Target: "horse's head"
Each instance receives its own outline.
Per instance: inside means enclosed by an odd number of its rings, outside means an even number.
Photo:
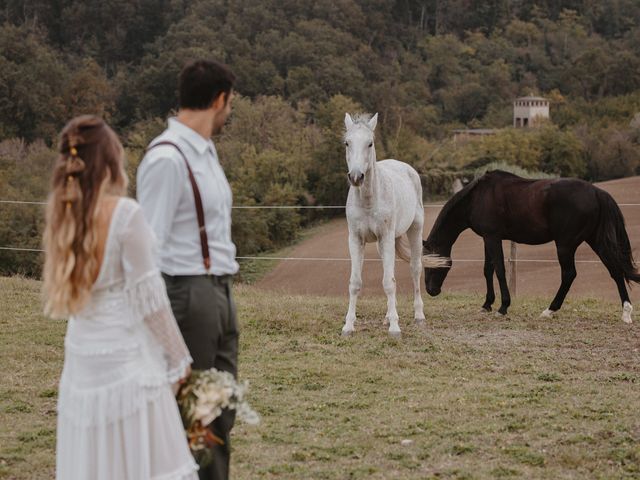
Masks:
[[[344,141],[346,149],[346,158],[348,166],[348,178],[351,185],[355,187],[359,187],[363,184],[365,177],[372,167],[376,160],[374,144],[374,133],[377,123],[377,112],[372,118],[367,115],[363,115],[352,118],[350,114],[346,112],[345,117],[345,123],[346,131],[344,137]]]
[[[450,255],[450,251],[432,245],[427,241],[423,241],[423,266],[425,270],[425,284],[428,295],[435,296],[440,294],[442,285],[452,265],[452,261]]]

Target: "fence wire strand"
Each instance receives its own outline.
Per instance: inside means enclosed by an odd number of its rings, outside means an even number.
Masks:
[[[322,261],[331,262],[349,262],[352,260],[347,257],[282,257],[260,256],[237,256],[236,260],[253,260],[276,261],[307,261],[318,262]],[[505,262],[512,263],[558,263],[558,260],[540,259],[505,259]],[[44,249],[37,249],[8,246],[0,246],[0,250],[9,251],[34,252],[44,252]],[[485,259],[453,259],[453,263],[459,262],[466,263],[483,263]],[[602,263],[597,260],[575,260],[575,263],[583,263],[587,264],[594,263]],[[381,258],[365,258],[364,261],[371,262],[382,262]],[[399,259],[396,259],[396,262],[403,262]]]
[[[308,261],[317,262],[321,261],[332,262],[349,262],[350,258],[342,257],[338,258],[324,257],[281,257],[259,256],[238,256],[237,260],[294,261]],[[243,205],[231,207],[234,209],[254,209],[258,210],[269,209],[289,209],[293,210],[304,209],[345,209],[347,206],[339,205],[307,205],[303,206],[295,205]],[[542,259],[509,259],[504,260],[509,263],[558,263],[558,260]],[[4,200],[0,199],[0,204],[27,205],[46,205],[46,202],[40,201],[12,200]],[[43,249],[26,248],[11,246],[0,246],[0,251],[35,252],[44,252]],[[474,263],[483,263],[485,259],[454,259],[453,262]],[[592,263],[602,263],[598,260],[575,260],[575,263],[591,264]],[[426,204],[423,208],[442,208],[445,204]],[[635,207],[640,206],[638,203],[622,203],[617,206],[624,207],[631,206]],[[378,258],[365,258],[364,261],[373,262],[381,262],[382,260]]]
[[[241,205],[235,206],[235,205],[231,208],[236,209],[290,209],[294,210],[303,209],[345,209],[347,205]],[[0,204],[31,205],[46,205],[47,202],[41,201],[9,200],[0,200]],[[425,204],[423,208],[442,208],[445,204]],[[617,205],[623,207],[632,206],[636,207],[640,205],[640,203],[621,203]]]

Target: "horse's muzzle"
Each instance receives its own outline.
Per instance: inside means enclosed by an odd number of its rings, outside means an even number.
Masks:
[[[426,289],[428,294],[433,297],[438,296],[441,292],[441,288],[428,288]]]
[[[357,172],[351,173],[351,171],[348,175],[349,182],[352,186],[357,187],[361,186],[363,184],[365,175],[362,173]]]

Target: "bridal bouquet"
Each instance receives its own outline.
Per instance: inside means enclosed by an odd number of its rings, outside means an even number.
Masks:
[[[179,408],[191,450],[197,462],[202,466],[207,465],[211,460],[208,449],[217,444],[224,444],[223,440],[213,434],[208,427],[222,412],[226,408],[235,410],[237,419],[253,425],[258,424],[260,420],[258,415],[249,405],[245,399],[245,395],[248,387],[247,382],[237,382],[231,373],[213,369],[193,371],[188,379],[181,387],[177,396]]]

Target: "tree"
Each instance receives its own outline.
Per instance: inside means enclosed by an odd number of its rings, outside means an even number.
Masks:
[[[69,118],[82,114],[93,114],[98,115],[110,121],[115,108],[115,100],[116,94],[115,89],[100,66],[93,59],[87,58],[80,63],[79,68],[71,74],[65,89],[64,94],[63,101],[67,111],[65,116]]]
[[[20,139],[11,139],[0,142],[0,190],[4,199],[13,200],[40,200],[45,199],[48,191],[50,174],[56,155],[42,140],[29,144]],[[0,245],[31,249],[40,249],[44,217],[42,207],[38,205],[16,204],[6,204],[0,211]],[[40,275],[42,257],[34,252],[3,250],[0,253],[0,275],[19,273],[31,276]]]
[[[588,168],[588,173],[591,178],[602,180],[636,175],[640,166],[640,149],[632,140],[631,133],[614,128],[587,136],[582,134],[583,146]]]
[[[234,112],[230,123],[217,143],[220,156],[233,189],[236,205],[295,205],[304,202],[307,197],[307,174],[312,164],[312,151],[318,136],[316,130],[306,123],[306,118],[302,112],[294,109],[279,97],[259,97],[254,101],[240,97],[234,103]],[[249,210],[238,210],[234,212],[233,235],[240,252],[251,253],[283,245],[295,239],[304,218],[295,210],[267,209],[257,212]]]
[[[537,140],[541,149],[541,155],[539,163],[539,169],[545,172],[557,174],[564,177],[582,177],[586,172],[586,166],[582,152],[582,145],[577,138],[572,132],[563,131],[552,125],[545,125],[537,134]]]
[[[345,113],[356,113],[362,111],[362,107],[350,98],[340,95],[333,97],[318,109],[317,116],[317,125],[321,129],[322,139],[313,152],[313,163],[309,173],[309,191],[319,205],[345,205],[348,187],[344,145],[342,139],[344,131],[344,121]],[[375,147],[378,148],[378,140]]]
[[[27,26],[17,27],[10,25],[0,26],[0,132],[1,138],[20,136],[30,140],[38,138],[53,139],[65,121],[65,110],[64,97],[69,74],[58,54],[46,44],[40,32]]]

